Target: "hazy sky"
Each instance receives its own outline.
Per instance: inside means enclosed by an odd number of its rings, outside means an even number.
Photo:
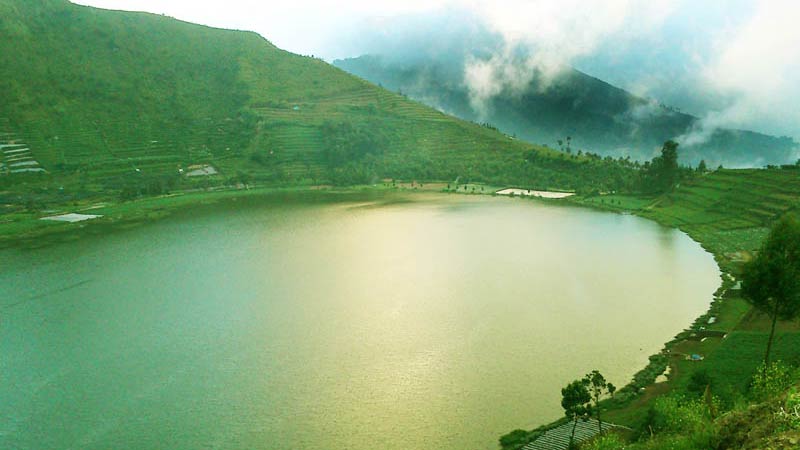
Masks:
[[[505,87],[525,82],[532,68],[556,75],[560,69],[570,65],[641,95],[650,96],[704,118],[704,127],[692,139],[700,139],[716,126],[737,127],[800,138],[800,60],[800,0],[497,0],[489,3],[473,0],[344,0],[334,1],[312,0],[277,1],[237,0],[76,0],[80,3],[104,8],[149,11],[208,25],[257,31],[278,46],[297,53],[320,56],[328,60],[368,53],[407,53],[435,51],[470,53],[480,39],[491,38],[493,54],[469,59],[464,68],[465,78],[476,96],[489,96]],[[522,67],[511,59],[523,48],[529,56]]]

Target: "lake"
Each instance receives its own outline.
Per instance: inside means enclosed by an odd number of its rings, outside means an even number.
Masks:
[[[719,282],[719,271],[711,255],[682,233],[639,218],[519,199],[429,194],[290,195],[235,201],[197,208],[139,228],[35,250],[0,250],[0,448],[341,449],[495,449],[499,436],[516,428],[529,428],[560,417],[560,387],[596,368],[621,387],[672,337],[706,311]]]

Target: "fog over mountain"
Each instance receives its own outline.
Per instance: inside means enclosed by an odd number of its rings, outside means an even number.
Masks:
[[[657,55],[681,53],[674,47],[680,42],[663,42],[663,48],[652,47],[650,56],[644,53],[644,47],[631,39],[621,39],[628,48],[615,59],[612,48],[604,46],[602,40],[588,40],[582,45],[559,48],[557,38],[533,43],[521,40],[513,46],[502,33],[490,30],[481,16],[463,9],[449,9],[438,15],[426,14],[400,18],[393,26],[377,29],[363,44],[370,57],[335,61],[341,68],[453,114],[479,122],[488,121],[505,131],[534,142],[556,146],[570,135],[574,148],[616,156],[630,156],[635,159],[650,159],[665,139],[675,139],[682,144],[682,161],[695,164],[700,160],[732,167],[745,167],[796,162],[798,144],[788,136],[778,138],[747,130],[747,121],[736,115],[750,99],[713,89],[674,58],[661,58]],[[622,85],[630,85],[637,96],[592,77],[592,70],[612,76],[614,63],[621,66],[616,80]],[[594,35],[605,33],[602,26],[595,23]],[[676,103],[670,104],[657,97],[662,93]],[[597,51],[581,53],[597,43]],[[664,65],[663,73],[658,72],[657,64]],[[637,66],[637,59],[648,63]]]
[[[800,33],[794,23],[800,15],[800,4],[786,1],[738,0],[734,2],[638,1],[596,2],[539,0],[503,2],[490,6],[460,3],[435,11],[364,22],[363,26],[352,32],[348,52],[352,56],[375,54],[392,57],[413,54],[439,60],[456,52],[467,58],[465,72],[471,93],[478,102],[505,88],[524,86],[536,68],[550,78],[571,66],[641,96],[652,98],[703,118],[706,134],[715,127],[743,128],[779,136],[800,137],[800,114],[794,106],[800,98]]]
[[[555,78],[538,71],[525,88],[505,88],[477,101],[468,85],[457,61],[442,62],[418,59],[402,62],[377,56],[366,56],[334,62],[341,68],[392,90],[398,91],[453,115],[477,122],[487,122],[507,133],[526,140],[571,152],[588,152],[643,161],[648,160],[658,154],[664,141],[692,134],[701,122],[698,118],[675,110],[652,100],[641,98],[574,69],[562,71]],[[682,163],[696,165],[702,160],[714,166],[744,167],[795,162],[797,143],[789,138],[778,138],[749,131],[718,128],[702,142],[687,142],[684,138],[680,153]]]

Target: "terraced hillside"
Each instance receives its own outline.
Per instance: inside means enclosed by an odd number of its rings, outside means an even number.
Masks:
[[[493,181],[537,187],[612,189],[632,178],[632,170],[606,161],[574,157],[514,140],[494,130],[455,119],[350,75],[319,60],[284,52],[254,33],[213,29],[151,14],[108,11],[74,5],[64,0],[0,0],[0,88],[8,100],[0,103],[0,117],[8,118],[8,130],[30,144],[31,156],[47,172],[41,176],[10,177],[0,181],[0,197],[17,202],[35,188],[39,194],[57,189],[65,196],[109,195],[133,186],[136,195],[155,183],[169,187],[196,185],[184,176],[190,166],[211,165],[219,174],[204,180],[205,185],[238,182],[288,185],[333,182],[344,184],[373,182],[385,178]]]
[[[11,174],[36,173],[41,173],[46,172],[33,157],[31,150],[28,145],[17,136],[10,128],[8,119],[0,118],[0,174],[8,175]]]
[[[718,170],[683,184],[642,211],[641,214],[668,225],[680,228],[708,247],[713,253],[723,256],[723,259],[734,263],[748,257],[747,253],[757,249],[766,235],[772,222],[785,212],[798,210],[800,206],[800,167],[795,168],[760,170]]]
[[[717,256],[718,261],[728,270],[736,269],[741,262],[749,258],[749,254],[760,246],[772,223],[783,214],[790,211],[797,213],[800,208],[800,165],[766,169],[721,169],[688,178],[667,194],[656,197],[618,195],[577,197],[573,200],[584,205],[625,212],[632,212],[686,232]]]

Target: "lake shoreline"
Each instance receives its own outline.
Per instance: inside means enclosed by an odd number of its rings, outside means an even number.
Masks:
[[[89,211],[103,216],[85,222],[45,223],[34,217],[28,219],[29,228],[19,233],[0,235],[0,248],[35,249],[77,240],[89,236],[99,236],[142,226],[199,207],[213,207],[224,202],[266,198],[285,195],[338,195],[371,194],[384,195],[391,193],[410,195],[437,194],[449,194],[509,197],[496,194],[495,190],[480,192],[465,192],[443,189],[439,184],[432,183],[421,186],[364,186],[343,188],[321,187],[305,187],[283,188],[257,187],[246,189],[228,189],[205,191],[182,192],[97,207],[90,206],[73,211],[66,208],[58,213]],[[701,324],[706,323],[711,314],[720,314],[725,305],[720,301],[730,286],[730,271],[725,269],[723,262],[724,255],[716,254],[698,237],[681,230],[713,256],[720,272],[722,281],[713,298],[706,313],[697,318],[693,325],[678,333],[675,338],[665,344],[662,351],[650,357],[650,363],[637,373],[633,378],[620,392],[630,394],[624,404],[613,405],[612,409],[628,407],[639,397],[643,390],[653,387],[658,376],[665,372],[669,364],[669,354],[672,348]],[[581,202],[579,196],[555,199],[535,196],[516,197],[519,201],[532,200],[551,205],[587,208],[602,211],[636,215],[653,221],[669,228],[676,228],[653,218],[632,211],[607,208]],[[563,418],[543,425],[530,432],[532,436],[563,423]],[[50,212],[41,216],[54,215]]]

